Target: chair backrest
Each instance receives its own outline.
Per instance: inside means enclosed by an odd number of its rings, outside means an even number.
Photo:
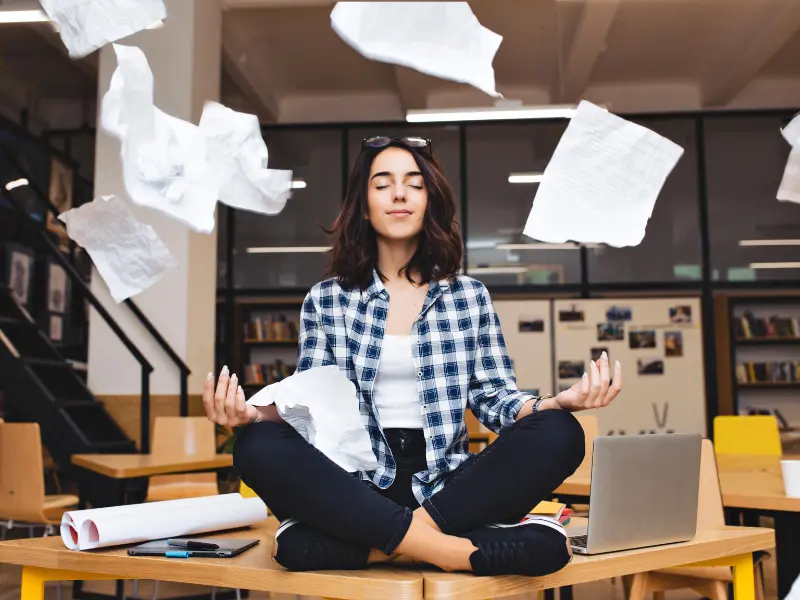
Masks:
[[[576,418],[584,430],[585,440],[585,456],[578,470],[586,469],[587,470],[591,469],[593,450],[593,445],[595,440],[598,436],[598,422],[596,417],[592,415],[577,415]]]
[[[36,523],[44,520],[43,513],[45,493],[40,430],[38,423],[1,423],[0,428],[0,519],[9,519]]]
[[[718,529],[725,525],[724,511],[714,447],[711,440],[704,439],[702,443],[700,477],[698,501],[697,530]]]
[[[214,424],[205,417],[166,417],[162,416],[155,418],[151,448],[151,453],[155,455],[164,455],[188,457],[209,456],[214,456],[216,452]]]
[[[777,421],[772,415],[754,415],[750,416],[717,416],[714,420],[714,444],[717,454],[761,455],[778,456],[782,454],[780,435]]]

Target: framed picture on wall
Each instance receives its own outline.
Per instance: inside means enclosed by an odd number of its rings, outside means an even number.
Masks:
[[[35,254],[31,249],[21,245],[10,242],[6,244],[6,263],[5,267],[6,277],[6,283],[14,296],[21,304],[28,305],[32,296],[32,292],[34,272]]]
[[[58,342],[63,341],[64,330],[63,315],[50,315],[49,320],[49,337],[51,341]]]
[[[49,199],[60,215],[73,207],[73,172],[71,168],[58,158],[52,156],[51,163],[50,178],[48,194]],[[66,238],[65,230],[58,221],[56,216],[48,212],[47,223],[47,229],[56,233],[65,240]]]
[[[69,282],[66,272],[63,267],[51,258],[48,262],[47,295],[47,310],[53,313],[62,314],[67,314],[69,307],[69,293],[70,289]]]

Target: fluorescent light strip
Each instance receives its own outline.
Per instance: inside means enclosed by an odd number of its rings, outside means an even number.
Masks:
[[[294,179],[291,183],[291,189],[305,189],[307,186],[305,180],[301,179]]]
[[[468,267],[468,273],[472,274],[476,273],[487,274],[520,274],[525,273],[529,270],[528,267],[498,266],[493,267]]]
[[[757,240],[740,240],[738,244],[741,247],[752,247],[775,246],[800,246],[800,239],[786,239],[764,240]]]
[[[537,119],[572,118],[577,108],[573,105],[549,105],[536,107],[494,108],[493,107],[483,108],[416,110],[407,111],[406,120],[413,123],[433,122],[501,120],[520,119]]]
[[[495,249],[502,250],[579,250],[582,244],[572,243],[531,243],[529,244],[499,244],[495,246]],[[600,246],[597,244],[584,244],[585,247],[590,248],[594,248]]]
[[[29,185],[29,181],[25,178],[21,178],[16,180],[10,181],[5,185],[5,190],[10,191],[16,188]]]
[[[301,246],[297,247],[251,247],[247,248],[246,252],[252,254],[269,254],[292,253],[324,253],[331,250],[330,246],[319,247],[309,246]]]
[[[49,22],[50,20],[45,12],[41,10],[5,10],[0,12],[0,24],[19,23]]]
[[[544,174],[542,173],[511,173],[508,178],[508,182],[514,184],[527,184],[538,183],[542,181]]]
[[[800,269],[800,262],[766,262],[762,263],[750,263],[749,266],[750,269]]]

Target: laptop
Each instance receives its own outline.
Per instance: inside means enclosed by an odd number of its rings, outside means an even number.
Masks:
[[[232,558],[238,555],[259,543],[259,539],[197,538],[172,538],[171,540],[165,539],[148,542],[128,549],[127,554],[135,556],[158,556],[174,558],[205,557],[214,558]]]
[[[698,434],[650,434],[599,437],[595,440],[593,448],[588,528],[567,528],[573,550],[577,554],[596,554],[692,540],[696,532],[702,436]]]

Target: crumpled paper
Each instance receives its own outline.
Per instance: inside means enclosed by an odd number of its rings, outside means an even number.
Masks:
[[[277,214],[282,210],[291,194],[292,171],[267,169],[268,149],[262,137],[258,118],[254,115],[238,112],[212,101],[205,103],[199,126],[208,144],[209,158],[219,179],[219,201],[232,207],[269,215]]]
[[[800,115],[798,113],[786,127],[782,129],[782,135],[792,147],[777,195],[778,201],[787,201],[800,203]]]
[[[200,128],[193,124],[171,116],[158,109],[153,102],[153,76],[144,53],[138,48],[114,44],[118,65],[112,77],[109,89],[102,101],[101,122],[104,129],[122,141],[121,149],[124,185],[131,200],[138,204],[161,211],[201,233],[210,233],[214,228],[214,215],[219,189],[219,181],[214,166],[209,164],[206,140]]]
[[[106,283],[113,298],[118,303],[145,290],[161,279],[166,271],[177,266],[177,262],[151,226],[142,223],[135,218],[123,200],[113,195],[101,197],[79,207],[60,214],[59,219],[65,223],[68,236],[87,251],[101,276]]]
[[[470,84],[494,97],[502,96],[496,91],[492,62],[503,38],[480,24],[467,2],[338,2],[331,13],[331,23],[334,30],[343,40],[366,58],[405,66],[439,78]]]
[[[246,403],[259,407],[275,404],[281,417],[310,443],[347,472],[375,470],[378,466],[364,420],[359,409],[359,401],[354,384],[333,364],[305,370],[264,388],[249,399]]]
[[[61,39],[72,58],[82,58],[105,45],[156,25],[165,19],[167,14],[163,0],[40,0],[41,5],[53,23],[57,25]]]

